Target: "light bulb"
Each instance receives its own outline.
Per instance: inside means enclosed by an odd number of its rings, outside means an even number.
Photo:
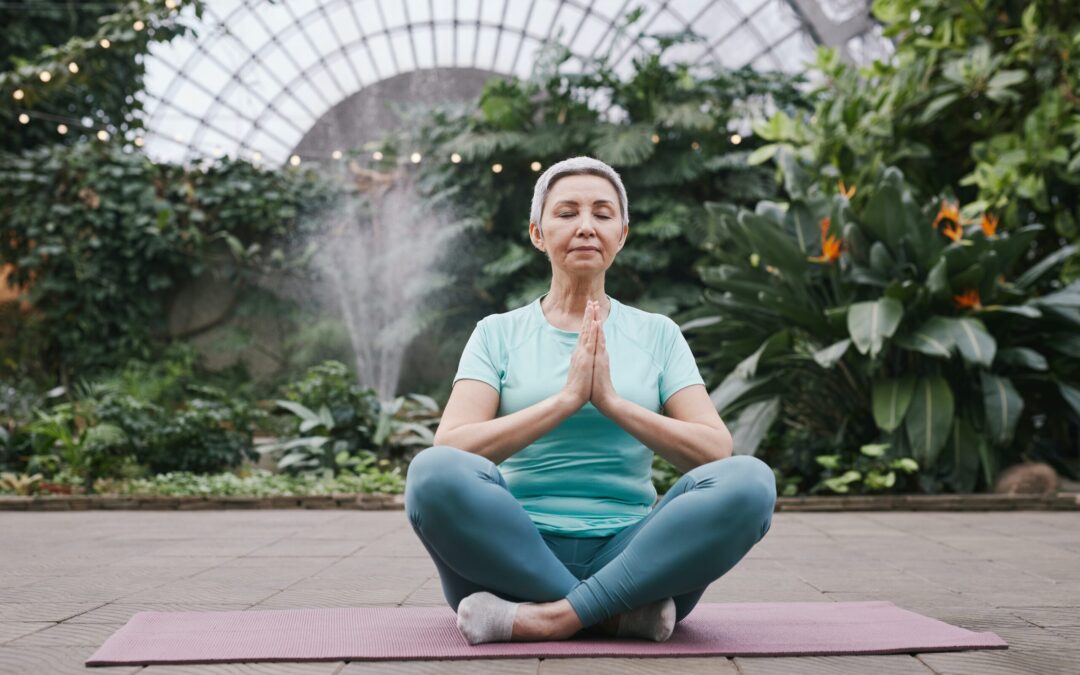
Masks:
[[[109,135],[107,131],[103,130],[99,130],[96,137],[102,141],[106,141],[109,139]]]
[[[415,164],[420,162],[422,158],[421,154],[418,152],[413,152],[410,157],[411,161]]]
[[[457,164],[461,162],[462,158],[460,154],[456,152],[452,154],[450,158],[452,163]]]
[[[503,167],[501,163],[496,163],[492,165],[491,169],[494,173],[498,174],[499,172],[500,174],[503,169]]]
[[[42,82],[49,82],[51,78],[51,73],[48,71],[42,71],[39,76]]]
[[[289,162],[293,166],[297,166],[299,165],[301,160],[299,156],[295,154],[293,154],[290,158]]]
[[[742,137],[737,133],[733,134],[730,139],[732,144],[736,144],[736,145],[741,143]]]
[[[16,89],[13,93],[13,97],[17,100],[22,100],[24,97],[24,91],[21,89]]]
[[[133,25],[133,29],[137,32],[142,30],[145,26],[144,22],[140,20],[136,20]]]
[[[336,159],[340,159],[342,156],[342,152],[339,150],[335,150],[332,154],[332,158],[336,160]]]
[[[530,166],[530,168],[535,172],[539,172],[542,167],[541,163],[538,161],[533,161]]]
[[[28,124],[29,120],[30,120],[29,116],[25,113],[21,113],[18,118],[21,124]]]
[[[379,161],[383,159],[383,153],[380,151],[377,151],[373,152],[372,157],[374,160]]]
[[[68,68],[71,73],[79,73],[79,68],[76,62],[70,62],[68,65]]]
[[[99,42],[100,46],[103,48],[109,48],[111,43],[110,42],[107,38],[102,38]]]
[[[62,135],[67,133],[68,129],[66,125],[61,123],[57,127],[57,131]]]

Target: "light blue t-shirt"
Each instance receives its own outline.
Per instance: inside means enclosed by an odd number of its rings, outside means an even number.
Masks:
[[[540,531],[570,537],[596,537],[612,535],[646,517],[658,496],[651,480],[652,451],[588,403],[552,430],[498,465],[511,491]],[[550,324],[540,308],[541,296],[529,304],[511,311],[485,316],[477,324],[462,353],[454,382],[467,378],[485,382],[500,392],[499,416],[505,416],[539,402],[559,392],[567,381],[570,359],[580,333],[561,330]],[[639,310],[607,296],[611,304],[603,326],[613,386],[621,397],[658,413],[671,395],[689,385],[704,384],[693,355],[677,324],[666,315]]]

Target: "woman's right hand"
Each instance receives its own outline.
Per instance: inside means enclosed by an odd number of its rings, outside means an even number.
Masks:
[[[591,399],[595,347],[597,339],[595,319],[598,313],[598,304],[593,302],[589,301],[585,310],[578,342],[571,356],[567,381],[562,392],[579,408]]]

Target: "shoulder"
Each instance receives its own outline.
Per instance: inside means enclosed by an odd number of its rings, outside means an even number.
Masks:
[[[638,333],[649,332],[670,338],[674,332],[680,331],[678,324],[668,316],[662,313],[648,311],[620,302],[621,322],[629,329],[635,329]]]
[[[478,325],[490,339],[501,346],[516,344],[534,328],[533,314],[529,304],[503,312],[489,314],[479,321]]]

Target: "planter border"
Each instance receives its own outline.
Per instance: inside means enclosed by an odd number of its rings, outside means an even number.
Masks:
[[[330,495],[253,497],[243,496],[131,496],[107,495],[0,496],[0,511],[148,510],[315,509],[404,510],[404,495],[388,493],[335,493]],[[968,495],[874,495],[777,497],[776,511],[796,512],[847,511],[963,511],[1080,510],[1080,493],[1060,493],[1047,495],[972,494]]]

